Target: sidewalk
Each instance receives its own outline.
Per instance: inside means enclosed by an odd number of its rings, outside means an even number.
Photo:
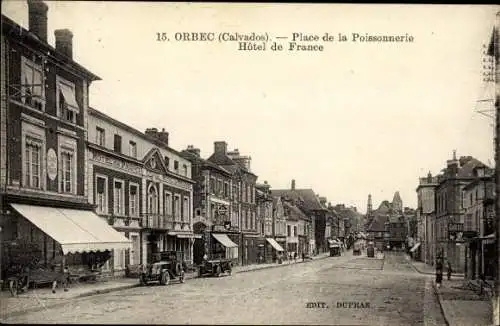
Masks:
[[[434,290],[437,295],[440,306],[446,321],[448,325],[492,325],[492,308],[491,301],[484,296],[480,296],[472,290],[463,287],[464,279],[453,279],[449,281],[444,279],[440,288],[437,288],[433,282]]]
[[[33,311],[42,310],[46,308],[64,304],[69,299],[73,299],[123,290],[139,286],[138,278],[119,278],[95,283],[81,283],[70,286],[68,291],[66,292],[59,288],[57,289],[56,293],[52,293],[51,287],[32,289],[13,298],[7,289],[0,292],[0,319],[9,316],[21,314]],[[185,276],[186,280],[191,279],[196,277],[196,273],[190,273]]]
[[[435,275],[435,267],[427,264],[423,262],[412,260],[410,256],[406,255],[405,257],[419,273],[424,274],[431,275]],[[464,278],[466,276],[462,273],[452,273],[452,277]],[[446,277],[446,270],[445,268],[443,275],[444,273],[444,277]]]
[[[46,308],[65,304],[66,300],[123,290],[139,286],[138,278],[119,278],[95,283],[82,283],[71,286],[67,292],[59,288],[54,295],[51,291],[51,287],[47,288],[31,289],[26,293],[21,294],[13,298],[8,290],[0,291],[0,320],[8,316],[17,315],[33,311],[42,310]],[[303,262],[298,259],[297,262],[279,264],[275,263],[265,264],[257,264],[242,266],[237,266],[233,268],[234,273],[240,273],[263,269],[281,267],[287,266],[293,264],[307,263],[308,262],[329,257],[329,253],[323,253]],[[187,280],[197,278],[197,273],[188,273],[185,278]]]

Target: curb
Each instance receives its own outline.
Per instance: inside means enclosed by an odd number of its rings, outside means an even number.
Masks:
[[[17,316],[29,313],[41,311],[48,308],[52,308],[61,306],[67,304],[67,300],[60,300],[63,302],[58,302],[43,306],[32,307],[6,314],[1,316],[0,320],[3,319]],[[99,290],[95,290],[80,294],[68,299],[79,299],[96,295],[119,291],[120,291],[137,287],[141,285],[138,283],[134,284],[130,284],[117,287]],[[325,259],[330,257],[328,256],[322,257],[303,262],[299,262],[292,264],[281,264],[273,265],[265,267],[246,270],[235,272],[238,273],[243,273],[266,269],[275,268],[293,265],[315,261]],[[186,276],[185,280],[200,278],[195,274],[191,276]]]
[[[268,269],[282,267],[300,264],[312,262],[318,260],[329,258],[331,256],[324,256],[326,257],[322,257],[313,259],[306,261],[301,261],[296,263],[288,264],[282,263],[284,264],[278,264],[264,267],[251,269],[247,270],[242,270],[235,273],[243,273],[255,271]]]
[[[447,326],[450,326],[450,323],[447,316],[446,315],[444,308],[442,304],[442,298],[434,282],[432,282],[432,286],[434,290],[434,292],[438,300],[439,306],[444,319]]]

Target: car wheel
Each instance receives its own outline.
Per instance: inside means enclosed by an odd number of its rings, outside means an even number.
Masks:
[[[220,265],[217,265],[215,271],[215,276],[218,277],[219,277],[221,273],[221,269]]]
[[[162,276],[162,285],[168,285],[170,281],[170,274],[168,272],[164,272]]]
[[[15,280],[10,280],[9,283],[9,289],[12,296],[16,296],[18,292],[18,282]]]

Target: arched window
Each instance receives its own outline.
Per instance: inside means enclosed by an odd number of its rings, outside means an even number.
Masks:
[[[155,186],[150,186],[148,193],[148,213],[151,214],[156,214],[158,211],[158,195]]]

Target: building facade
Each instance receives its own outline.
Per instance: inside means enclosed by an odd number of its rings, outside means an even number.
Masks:
[[[275,255],[285,250],[281,246],[277,246],[273,237],[273,199],[269,184],[265,180],[263,184],[256,184],[256,191],[257,215],[260,238],[265,239],[261,254],[262,258],[261,262],[272,262]]]
[[[261,252],[260,248],[264,245],[263,239],[259,237],[257,219],[257,207],[255,197],[255,188],[257,177],[250,169],[251,157],[240,155],[239,150],[228,151],[226,142],[222,141],[214,142],[214,152],[207,160],[222,167],[232,173],[232,178],[233,190],[237,193],[234,197],[232,201],[231,213],[238,222],[240,235],[238,243],[239,249],[239,263],[244,265],[258,262],[259,253]]]
[[[436,248],[435,246],[436,242],[435,227],[435,190],[437,186],[438,179],[429,172],[428,177],[420,178],[418,187],[417,188],[417,202],[418,206],[416,211],[418,223],[418,235],[417,240],[420,245],[420,256],[423,261],[428,264],[434,265]]]
[[[282,197],[278,196],[273,196],[273,213],[272,217],[273,221],[273,228],[272,232],[273,238],[284,250],[286,247],[286,239],[287,235],[286,218],[283,203]],[[276,258],[273,254],[273,262],[275,258]]]
[[[496,274],[495,259],[495,211],[494,206],[495,200],[495,192],[493,176],[493,170],[486,167],[476,167],[473,172],[475,179],[463,188],[462,205],[464,212],[464,233],[466,237],[465,250],[466,248],[466,276],[470,279],[477,279],[482,275],[487,279],[494,279]]]
[[[464,156],[457,159],[454,152],[452,159],[447,161],[447,166],[443,173],[438,176],[438,185],[436,188],[436,232],[437,242],[436,255],[444,258],[451,262],[453,270],[460,272],[464,272],[465,268],[465,251],[464,240],[461,236],[464,230],[464,216],[462,206],[462,193],[465,186],[473,180],[473,171],[476,166],[481,166],[485,165],[476,159],[469,156]]]
[[[239,219],[239,215],[233,213],[233,202],[239,200],[239,194],[237,185],[233,184],[232,173],[220,166],[201,158],[199,149],[191,145],[182,151],[182,156],[189,160],[192,165],[192,177],[195,182],[194,189],[194,202],[193,206],[194,210],[193,225],[194,231],[197,236],[194,246],[194,263],[199,265],[206,254],[209,259],[221,257],[231,259],[237,264],[239,255],[238,246],[240,242]]]
[[[143,133],[130,126],[118,121],[95,109],[90,108],[88,126],[88,164],[87,173],[89,189],[89,201],[94,204],[99,215],[132,242],[132,249],[127,252],[116,252],[110,266],[106,266],[116,274],[124,273],[127,266],[153,262],[156,253],[169,250],[182,251],[185,261],[192,263],[192,248],[194,240],[192,221],[193,182],[191,178],[191,163],[168,146],[168,133],[152,128]]]
[[[30,263],[37,261],[44,266],[94,266],[97,258],[99,262],[109,260],[109,251],[129,249],[130,242],[118,234],[99,219],[88,202],[88,186],[85,176],[87,172],[86,129],[88,118],[88,92],[90,84],[101,79],[73,60],[73,35],[69,29],[55,30],[55,48],[47,43],[48,6],[40,1],[29,1],[29,30],[25,29],[6,17],[2,15],[2,45],[0,144],[0,223],[2,234],[0,253],[5,250],[3,243],[29,244],[30,252],[22,253],[32,255]],[[2,255],[2,277],[20,255]],[[83,243],[76,243],[73,239],[80,239]]]

